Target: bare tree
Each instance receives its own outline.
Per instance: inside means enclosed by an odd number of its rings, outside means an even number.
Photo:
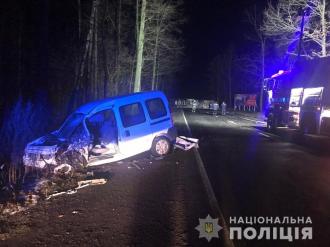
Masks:
[[[254,35],[249,37],[252,41],[256,42],[259,47],[259,51],[257,54],[249,53],[242,59],[245,65],[246,73],[251,73],[255,75],[253,75],[257,80],[260,87],[260,96],[259,107],[261,112],[263,108],[263,93],[264,89],[265,67],[266,45],[266,38],[261,28],[261,19],[258,15],[255,5],[252,10],[246,12],[247,19],[248,23],[252,26],[254,31]]]
[[[269,3],[268,7],[264,12],[264,21],[262,29],[265,35],[274,38],[279,46],[286,46],[299,43],[301,31],[302,16],[305,18],[305,27],[303,33],[303,41],[305,55],[323,57],[328,56],[330,52],[329,47],[329,30],[330,26],[329,3],[325,0],[279,0],[278,4],[275,6]],[[288,53],[292,55],[297,55],[297,51],[289,49]]]
[[[181,32],[180,25],[185,21],[182,13],[181,12],[182,1],[172,1],[150,0],[147,10],[146,28],[145,37],[145,59],[146,63],[144,69],[145,73],[151,75],[151,89],[153,90],[158,89],[160,77],[174,72],[180,68],[179,64],[180,58],[183,52],[183,46],[180,37]]]
[[[95,36],[96,28],[95,20],[97,9],[99,5],[99,0],[94,0],[93,3],[89,20],[89,26],[88,33],[86,38],[84,50],[81,57],[78,61],[79,64],[77,73],[75,79],[74,86],[73,103],[73,107],[79,100],[79,96],[84,95],[82,101],[84,101],[87,94],[87,90],[85,90],[86,94],[82,92],[90,83],[84,84],[84,77],[90,79],[91,75],[91,71],[94,60],[92,56],[93,47],[95,47]],[[91,86],[92,95],[94,94],[93,90],[95,88]],[[79,26],[81,22],[79,19]],[[92,84],[96,82],[91,82]],[[80,4],[79,6],[80,9]],[[79,17],[80,19],[80,14]],[[86,74],[87,71],[87,76]]]
[[[177,9],[178,1],[142,0],[93,0],[91,4],[77,0],[78,20],[77,24],[78,38],[82,44],[77,50],[78,54],[74,87],[75,104],[90,100],[133,91],[138,92],[145,88],[150,89],[149,84],[141,85],[142,79],[148,79],[151,83],[151,88],[155,89],[159,86],[159,82],[164,75],[173,74],[179,67],[179,57],[182,52],[182,47],[178,27],[180,20]]]

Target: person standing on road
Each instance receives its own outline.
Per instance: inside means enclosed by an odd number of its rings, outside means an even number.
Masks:
[[[192,107],[192,112],[196,112],[198,102],[196,101],[198,100],[193,100]]]
[[[216,102],[214,102],[210,104],[210,107],[212,111],[212,115],[215,116],[217,115],[219,108],[219,104]]]
[[[221,113],[222,115],[226,115],[226,106],[227,106],[225,102],[223,101],[221,105]]]

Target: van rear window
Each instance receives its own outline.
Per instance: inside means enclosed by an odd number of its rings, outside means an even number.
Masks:
[[[145,122],[146,119],[145,118],[144,112],[140,103],[132,103],[134,104],[125,105],[120,107],[119,109],[121,118],[123,125],[125,128]]]
[[[151,119],[156,119],[167,115],[167,112],[163,102],[162,99],[158,98],[154,98],[156,99],[151,99],[146,101],[147,108]]]

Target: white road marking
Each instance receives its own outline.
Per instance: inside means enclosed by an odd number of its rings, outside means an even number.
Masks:
[[[140,166],[135,163],[132,164],[132,165],[139,170],[142,170]]]
[[[266,122],[264,121],[259,121],[247,118],[243,117],[239,117],[241,118],[248,121],[257,123],[266,124]]]
[[[184,111],[182,111],[182,114],[186,125],[189,133],[191,136],[191,130],[189,125],[185,116]]]
[[[193,148],[193,150],[201,177],[211,208],[214,213],[218,216],[219,216],[220,220],[223,225],[224,238],[224,242],[226,247],[234,247],[234,243],[233,242],[229,237],[229,229],[227,225],[223,215],[220,209],[219,205],[212,187],[204,165],[199,152],[197,148]],[[191,130],[184,113],[182,110],[182,114],[186,125],[190,135],[191,137]]]
[[[255,122],[255,120],[253,120],[243,117],[239,117],[245,120]]]
[[[232,124],[237,125],[239,125],[233,121],[230,120],[226,121]]]
[[[258,134],[268,138],[270,138],[272,137],[268,135],[261,132],[258,132]]]

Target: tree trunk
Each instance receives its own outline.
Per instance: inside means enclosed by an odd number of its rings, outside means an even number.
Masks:
[[[21,13],[19,19],[18,37],[18,58],[17,65],[18,63],[17,78],[17,86],[20,91],[22,88],[22,66],[23,68],[22,61],[22,38],[23,22],[23,18]]]
[[[326,4],[325,0],[323,0],[320,4],[320,12],[322,35],[322,47],[321,56],[323,57],[327,56],[327,49],[326,51],[327,45],[326,39],[327,37],[327,30],[326,13],[327,15],[326,8]]]
[[[82,62],[87,62],[87,70],[85,85],[81,82],[81,89],[83,89],[85,97],[84,101],[88,100],[93,99],[95,94],[94,75],[94,70],[93,72],[94,64],[94,60],[95,38],[95,28],[96,22],[95,24],[96,16],[96,11],[97,1],[99,0],[94,0],[93,2],[92,13],[90,19],[90,28],[89,32],[90,36],[88,42],[90,43],[87,47],[86,60]],[[83,78],[84,68],[82,68],[82,76],[81,81]]]
[[[82,21],[81,14],[81,0],[77,0],[78,16],[78,38],[80,42],[81,34],[81,19]]]
[[[140,10],[139,1],[141,0],[136,0],[136,18],[135,23],[136,21],[135,30],[136,46],[136,50],[138,46],[139,28],[139,8]]]
[[[99,0],[95,0],[96,2],[95,11],[95,15],[94,34],[94,42],[93,61],[93,79],[92,83],[94,86],[94,92],[93,99],[97,99],[98,97],[99,88],[98,87],[98,14]]]
[[[75,81],[76,87],[81,87],[80,83],[80,78],[83,77],[84,72],[86,64],[86,60],[87,60],[91,45],[93,36],[94,26],[94,17],[95,13],[94,4],[93,4],[91,12],[90,21],[89,19],[90,24],[89,29],[86,40],[84,53],[80,62],[79,71],[78,75],[77,73],[77,78],[75,78]]]
[[[107,48],[105,43],[106,37],[105,33],[104,33],[106,29],[106,25],[105,23],[101,31],[102,39],[101,43],[102,41],[103,65],[104,73],[103,90],[103,96],[104,98],[108,97],[108,86],[110,75],[108,64],[108,59]]]
[[[156,83],[155,79],[156,81],[157,65],[158,48],[159,38],[159,27],[158,25],[156,33],[155,44],[153,58],[153,68],[152,81],[152,85],[151,89],[154,90],[155,90]]]
[[[131,72],[129,84],[129,93],[131,93],[133,88],[134,72],[135,66],[136,54],[134,54],[134,56],[131,62]]]
[[[86,39],[85,45],[84,52],[80,59],[78,59],[77,72],[75,76],[74,84],[72,94],[68,108],[68,112],[72,112],[72,108],[76,108],[77,103],[81,103],[79,102],[79,96],[85,97],[87,95],[83,92],[82,91],[83,87],[83,83],[82,79],[84,75],[86,65],[88,70],[89,70],[89,60],[90,56],[89,56],[91,49],[93,36],[94,26],[94,16],[95,14],[94,1],[91,9],[91,13],[89,21],[90,25],[89,26],[89,30]],[[80,18],[78,12],[78,19]],[[80,1],[78,1],[78,4],[80,4]],[[78,21],[78,26],[79,24],[79,19]]]
[[[133,90],[134,85],[134,81],[132,80],[136,79],[133,77],[135,76],[134,74],[136,65],[135,60],[136,62],[137,52],[138,43],[139,25],[139,0],[136,0],[136,10],[135,31],[136,47],[136,51],[134,54],[134,56],[131,65],[131,73],[129,85],[129,92],[130,94]]]
[[[136,66],[135,80],[134,87],[134,92],[140,92],[141,90],[141,76],[143,64],[143,59],[144,39],[144,30],[145,26],[146,8],[147,0],[142,0],[141,13],[140,23],[139,27],[138,38],[137,55]]]
[[[157,67],[156,72],[157,70],[155,81],[156,79],[155,88],[154,90],[158,90],[159,88],[160,83],[161,85],[160,79],[159,72],[158,74],[160,64],[159,63],[158,61],[157,63]]]

